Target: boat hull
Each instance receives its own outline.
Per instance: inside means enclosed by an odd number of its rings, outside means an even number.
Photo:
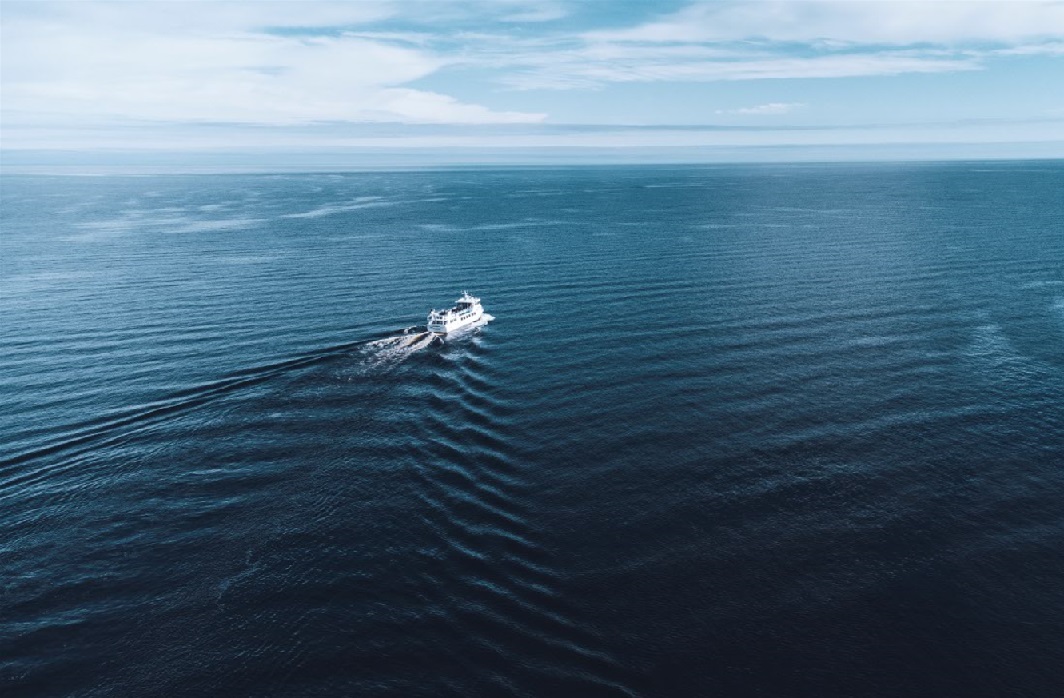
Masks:
[[[439,322],[433,321],[429,322],[427,327],[428,331],[437,334],[445,334],[454,332],[468,327],[480,321],[484,315],[483,311],[478,311],[465,318],[455,320],[448,322]]]

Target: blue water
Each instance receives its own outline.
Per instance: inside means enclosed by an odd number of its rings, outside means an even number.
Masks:
[[[133,177],[4,177],[0,245],[0,690],[6,696],[1059,696],[1064,683],[1064,162],[749,166]],[[465,289],[480,295],[494,322],[439,345],[422,341],[418,324]]]

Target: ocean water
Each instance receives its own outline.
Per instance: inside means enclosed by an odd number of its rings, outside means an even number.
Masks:
[[[1059,696],[1064,682],[1064,163],[994,163],[591,168],[211,176],[3,177],[0,252],[0,693],[14,696]],[[421,334],[428,309],[448,305],[464,288],[481,296],[493,322],[438,344]]]

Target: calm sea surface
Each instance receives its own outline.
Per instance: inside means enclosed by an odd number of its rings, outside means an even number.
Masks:
[[[3,178],[0,244],[0,690],[6,696],[1054,696],[1064,694],[1064,162],[591,169],[347,174]],[[420,336],[428,309],[449,305],[464,288],[482,297],[493,323],[435,346]]]

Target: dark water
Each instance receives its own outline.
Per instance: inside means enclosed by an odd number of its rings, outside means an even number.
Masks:
[[[1058,696],[1064,682],[1064,163],[633,168],[324,175],[3,178],[0,358],[0,665],[5,696],[228,696]],[[495,322],[436,347],[401,332],[466,289],[481,295]]]

